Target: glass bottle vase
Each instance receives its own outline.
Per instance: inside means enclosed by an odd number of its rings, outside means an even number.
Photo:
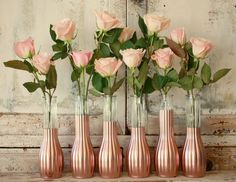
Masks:
[[[55,97],[44,97],[44,122],[43,126],[44,130],[43,141],[40,148],[39,161],[40,159],[40,173],[41,177],[47,179],[51,179],[60,178],[62,175],[62,173],[64,165],[64,159],[63,154],[58,138],[58,128],[59,126],[57,118],[57,98]]]
[[[105,95],[104,100],[103,126],[103,137],[102,142],[99,153],[99,157],[98,161],[99,167],[99,172],[102,178],[116,178],[120,177],[122,168],[122,152],[118,141],[117,134],[117,125],[116,127],[117,121],[116,115],[117,107],[117,101],[115,96]]]
[[[173,108],[171,104],[170,100],[168,96],[164,96],[161,105],[159,113],[160,130],[160,134],[158,143],[155,154],[155,164],[156,174],[161,177],[173,177],[177,176],[179,165],[179,154],[174,135],[173,120]]]
[[[200,99],[197,97],[194,98],[193,95],[190,95],[186,104],[186,117],[187,133],[182,155],[182,166],[183,174],[188,177],[202,177],[205,175],[206,167],[206,156],[205,151],[201,137],[200,127],[201,119],[201,110]]]
[[[75,178],[89,178],[93,176],[94,170],[95,160],[94,153],[90,138],[89,123],[89,117],[87,104],[87,100],[86,98],[82,96],[78,96],[75,107],[76,108],[75,113],[75,140],[72,149],[71,156],[71,160],[72,176]]]
[[[145,132],[145,124],[147,120],[147,111],[146,107],[145,98],[143,97],[133,96],[132,100],[131,121],[131,137],[129,145],[126,154],[126,162],[128,175],[131,177],[140,178],[148,177],[150,173],[150,152],[148,144],[146,139]]]

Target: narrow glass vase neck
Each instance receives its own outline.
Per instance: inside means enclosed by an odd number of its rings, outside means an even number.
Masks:
[[[57,98],[56,96],[50,97],[52,96],[46,96],[42,98],[44,99],[44,112],[44,114],[43,112],[44,118],[44,123],[43,125],[44,129],[48,129],[57,128],[59,127],[57,119]]]
[[[172,102],[172,98],[170,97],[168,96],[170,95],[164,95],[163,93],[162,97],[161,106],[160,105],[160,110],[173,110]]]
[[[147,121],[147,114],[146,103],[145,96],[139,96],[136,95],[132,96],[132,104],[131,121],[131,126],[132,128],[136,128],[145,127],[145,125]]]
[[[75,114],[76,116],[81,115],[88,115],[89,113],[88,108],[88,104],[87,97],[86,97],[83,95],[79,95],[76,99],[76,100],[75,104],[76,102],[75,109],[76,107]]]
[[[110,95],[105,95],[104,98],[104,111],[103,118],[104,122],[116,122],[117,120],[117,101],[116,96]]]

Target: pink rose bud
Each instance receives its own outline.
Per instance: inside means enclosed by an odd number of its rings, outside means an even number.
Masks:
[[[52,30],[54,30],[56,34],[56,39],[58,39],[64,41],[69,41],[73,39],[76,27],[74,22],[71,20],[67,18],[65,19],[63,19],[59,22],[54,25],[53,24]]]
[[[145,50],[141,49],[128,49],[121,51],[120,52],[123,57],[123,60],[126,65],[130,68],[134,68],[139,66],[145,53]]]
[[[148,29],[149,33],[150,34],[157,33],[165,29],[169,26],[170,23],[170,19],[168,19],[163,16],[161,16],[156,13],[150,13],[143,16],[144,20],[144,21]]]
[[[126,41],[131,39],[132,38],[135,31],[135,30],[129,27],[125,27],[121,33],[118,39],[118,40],[122,43]]]
[[[91,59],[93,55],[93,52],[86,50],[82,50],[84,51],[78,51],[80,52],[73,51],[71,55],[73,59],[75,65],[80,68],[81,67],[86,67]]]
[[[42,74],[47,74],[49,70],[51,64],[51,60],[52,56],[47,53],[40,53],[38,54],[33,56],[33,60],[32,62],[35,68]]]
[[[213,47],[212,43],[209,41],[205,39],[201,38],[191,38],[190,41],[192,44],[193,55],[197,58],[201,59],[205,58],[210,51]]]
[[[173,30],[172,30],[170,34],[171,39],[178,44],[183,45],[186,43],[186,37],[184,28],[177,28]]]
[[[97,27],[102,30],[104,31],[108,31],[115,28],[120,28],[121,26],[121,24],[120,20],[117,19],[114,15],[110,14],[106,11],[101,11],[103,12],[97,12],[96,15]]]
[[[156,50],[152,56],[151,57],[152,59],[156,61],[156,62],[160,68],[165,69],[170,68],[172,66],[172,62],[173,56],[174,54],[170,48],[163,48],[165,49],[160,49]]]
[[[14,50],[17,56],[23,59],[31,58],[35,53],[34,42],[34,41],[30,36],[29,38],[23,41],[16,42],[14,46]]]
[[[106,58],[101,58],[97,60],[95,60],[95,68],[96,72],[98,72],[101,76],[106,77],[112,76],[115,75],[118,70],[122,64],[122,61],[115,59],[117,58],[108,57]]]

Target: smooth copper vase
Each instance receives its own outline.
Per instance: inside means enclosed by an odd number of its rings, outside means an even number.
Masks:
[[[129,176],[132,177],[137,178],[141,178],[148,177],[150,173],[150,152],[149,148],[145,135],[145,128],[143,127],[140,127],[136,128],[131,128],[131,137],[129,146],[127,150],[126,157],[127,171]]]
[[[39,158],[40,160],[40,176],[43,178],[47,179],[51,179],[60,178],[62,175],[63,168],[64,166],[64,162],[63,153],[61,147],[59,143],[58,136],[58,129],[56,128],[48,128],[44,129],[44,136],[42,144],[40,150]]]
[[[182,159],[182,168],[184,176],[196,178],[205,176],[206,166],[206,158],[205,151],[201,137],[200,130],[200,128],[187,128],[187,134],[183,150]]]
[[[78,115],[77,117],[76,115],[75,128],[75,132],[76,134],[74,143],[71,154],[71,160],[72,176],[75,178],[89,178],[93,176],[94,170],[94,160],[95,162],[93,148],[91,142],[89,134],[89,116],[87,115]]]
[[[163,110],[160,110],[160,135],[158,144],[156,149],[155,158],[155,162],[156,174],[161,177],[176,177],[178,172],[179,162],[179,157],[178,150],[174,136],[173,125],[173,110],[171,109],[167,109]]]
[[[118,140],[117,135],[116,122],[109,121],[105,121],[103,125],[103,138],[99,154],[98,164],[99,162],[99,172],[102,178],[117,178],[121,176],[122,164],[122,153]]]

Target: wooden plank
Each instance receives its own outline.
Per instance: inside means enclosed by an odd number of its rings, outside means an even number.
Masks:
[[[0,149],[0,173],[9,172],[9,173],[34,172],[38,172],[38,157],[39,149],[35,149],[26,148],[22,149]],[[236,151],[236,147],[207,147],[206,149],[207,157],[212,163],[212,170],[235,170],[236,168],[236,159],[235,155]],[[71,149],[65,148],[67,149],[63,149],[65,158],[65,171],[70,171],[70,155]],[[154,158],[154,148],[151,148],[152,159]],[[100,148],[95,148],[96,149],[94,149],[97,157],[99,149]],[[123,157],[125,157],[126,150],[124,148],[123,153]],[[125,169],[125,158],[124,160],[123,166]],[[151,170],[154,170],[153,166]],[[151,160],[153,164],[153,160]],[[97,171],[97,166],[96,169]]]

